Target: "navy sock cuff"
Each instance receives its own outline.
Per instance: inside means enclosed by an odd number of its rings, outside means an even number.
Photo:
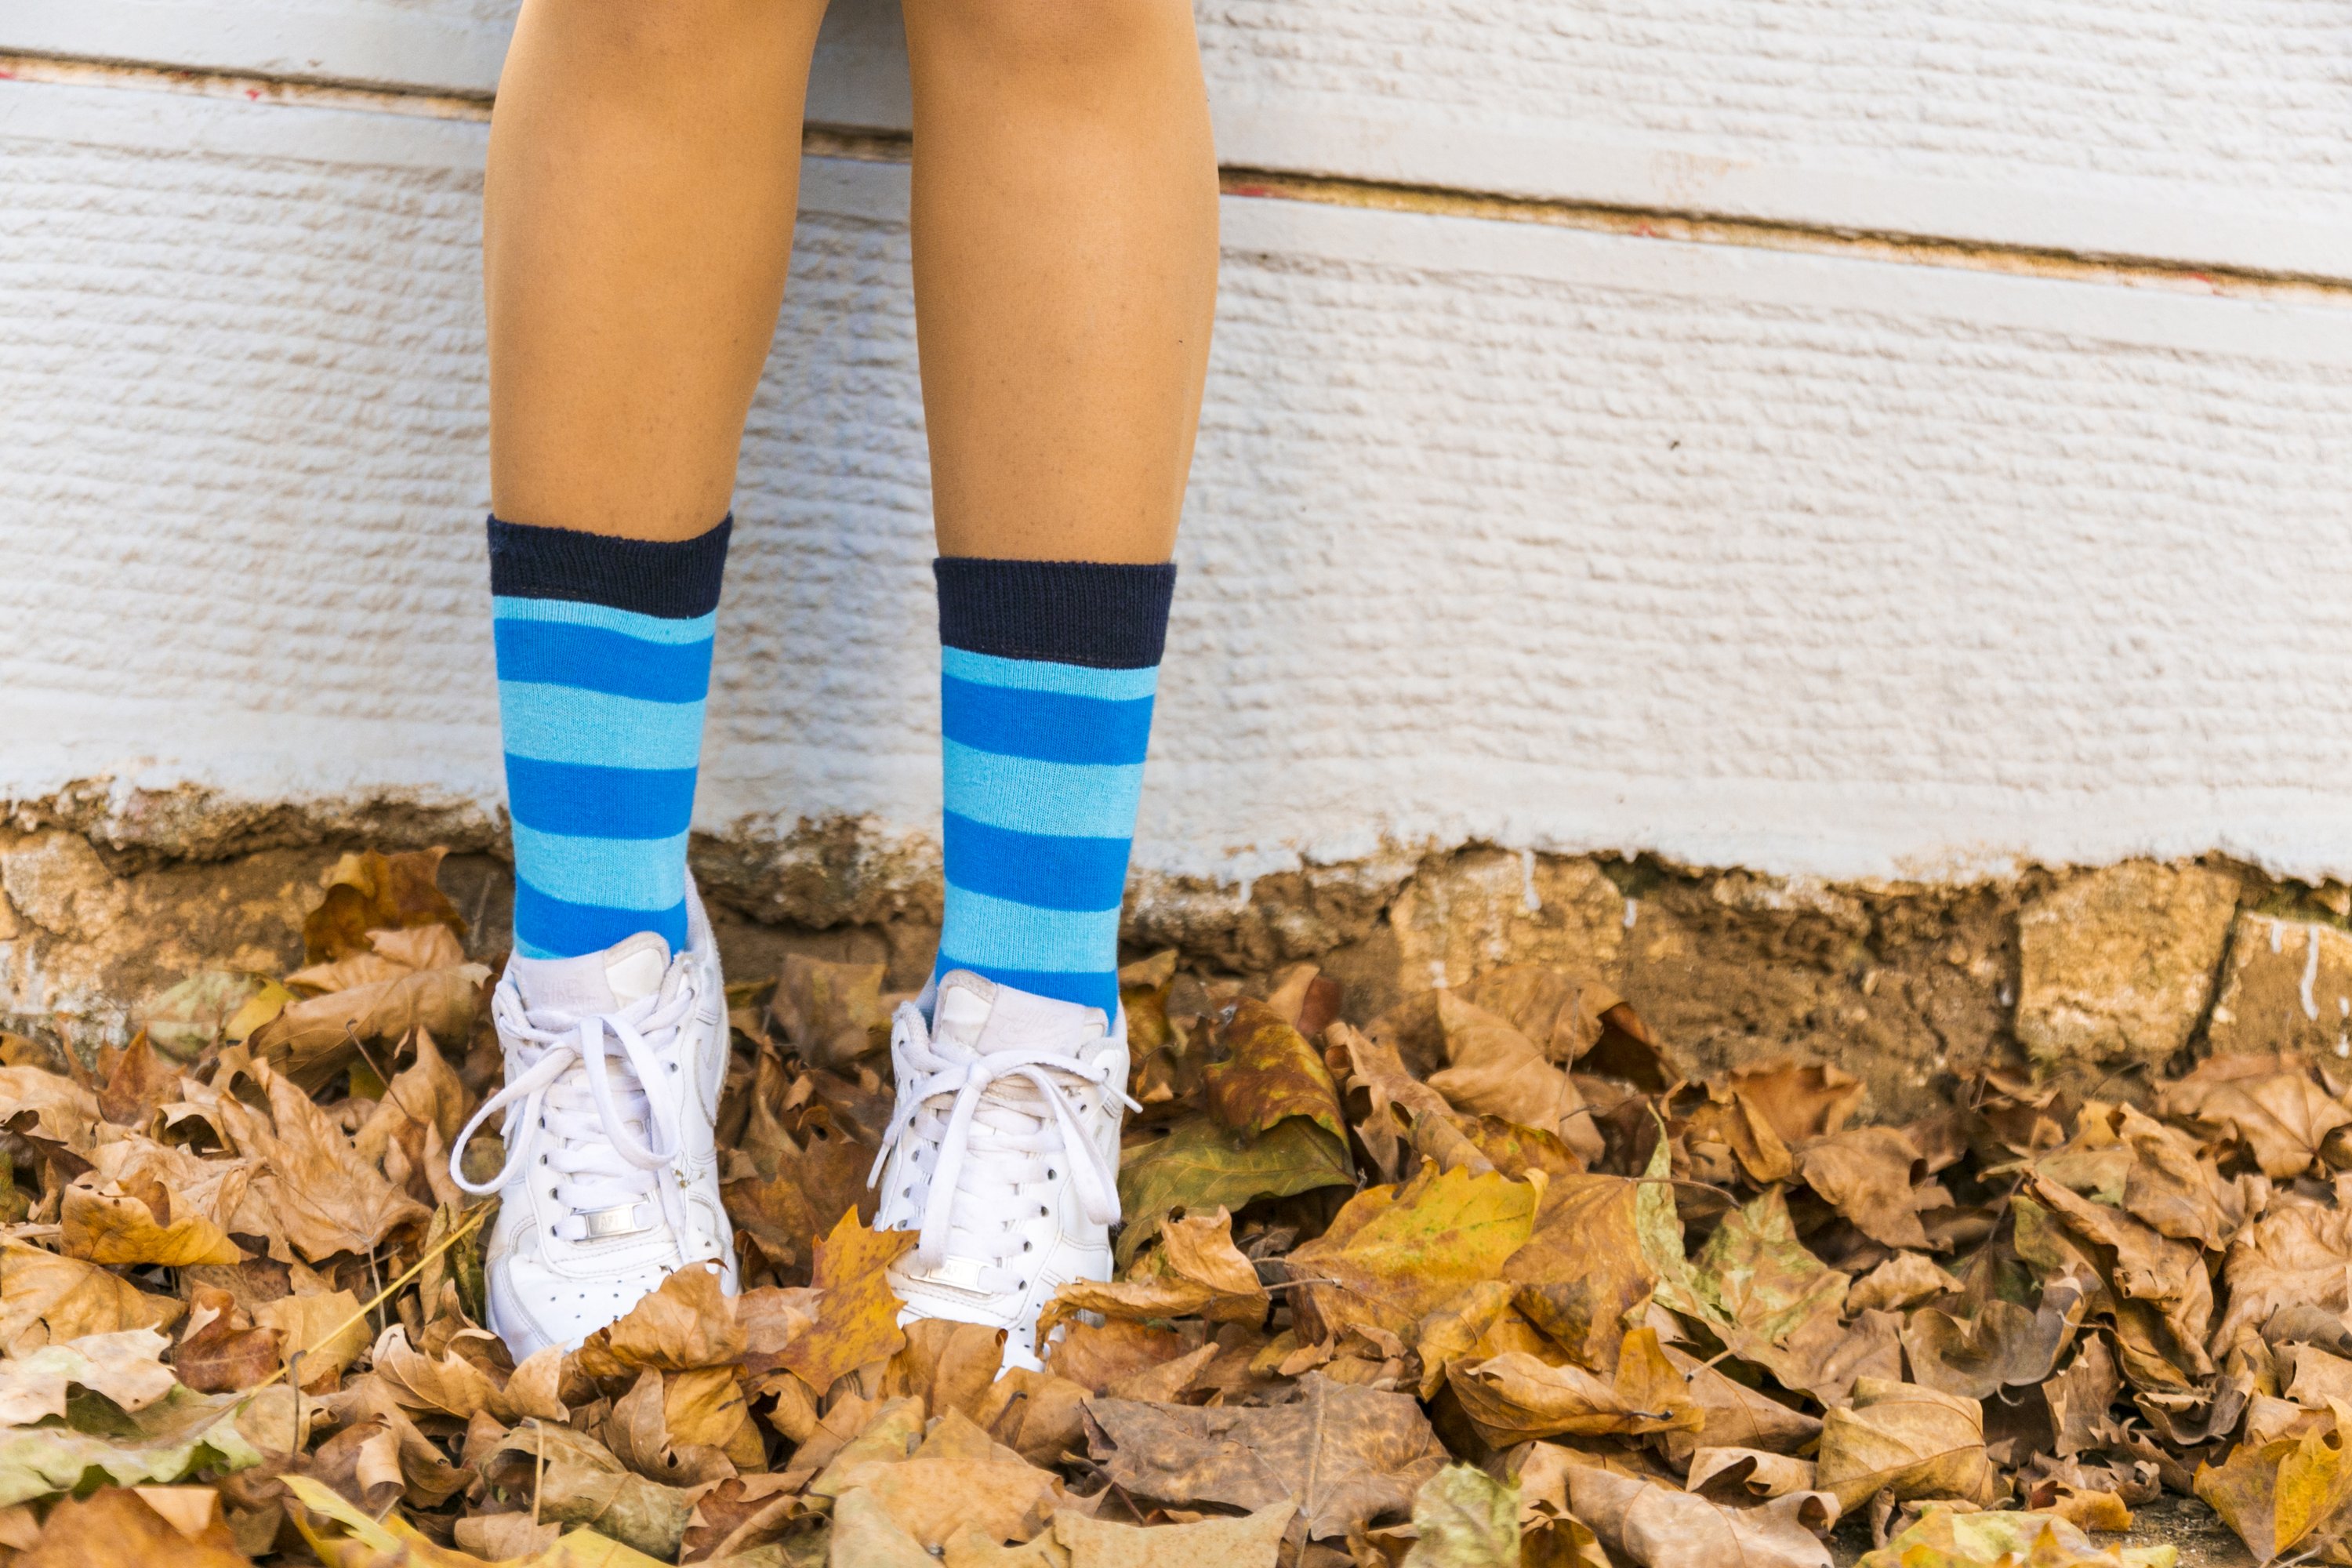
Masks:
[[[676,542],[632,540],[557,528],[508,522],[492,516],[488,522],[492,592],[497,596],[569,600],[668,619],[693,619],[716,610],[731,527],[731,514],[704,534]]]
[[[1173,563],[1149,565],[941,557],[934,561],[942,644],[978,654],[1105,668],[1155,668],[1161,660],[1176,571]]]

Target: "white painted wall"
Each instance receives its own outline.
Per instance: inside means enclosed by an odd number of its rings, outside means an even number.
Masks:
[[[2352,292],[2265,299],[1229,196],[1223,298],[1138,859],[1159,869],[1244,876],[1399,841],[1630,848],[1795,874],[1955,876],[2005,864],[2230,849],[2289,874],[2352,876],[2352,521],[2342,457],[2352,425]],[[494,809],[499,788],[478,522],[486,494],[476,240],[482,126],[466,121],[27,79],[0,82],[0,793],[30,801],[93,776],[272,802],[383,794]],[[2184,4],[1852,7],[1204,0],[1202,14],[1229,163],[2352,279],[2352,27],[2333,6],[2254,0],[2222,21]],[[937,810],[928,524],[899,168],[813,159],[789,303],[749,437],[700,820],[770,831],[838,812],[921,836]],[[0,47],[476,90],[493,78],[503,5],[128,5],[121,0],[19,0],[0,13]],[[836,16],[812,99],[825,120],[886,126],[904,119],[889,19],[867,7]]]

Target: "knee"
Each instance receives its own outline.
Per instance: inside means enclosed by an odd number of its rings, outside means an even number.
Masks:
[[[1155,43],[1173,22],[1191,27],[1190,0],[905,0],[908,26],[934,32],[942,47],[984,56],[1003,67],[1025,69],[1063,70],[1103,63]]]

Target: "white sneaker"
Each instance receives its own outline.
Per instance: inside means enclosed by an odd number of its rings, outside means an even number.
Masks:
[[[870,1184],[883,1183],[877,1228],[919,1230],[919,1246],[891,1268],[891,1282],[906,1306],[900,1321],[936,1317],[1006,1329],[1005,1366],[1038,1367],[1034,1333],[1038,1312],[1065,1282],[1110,1278],[1112,1258],[1107,1228],[1120,1217],[1116,1181],[1129,1059],[1124,1014],[1112,1023],[1098,1009],[1034,996],[961,970],[942,978],[928,1021],[918,1004],[902,1004],[895,1016],[892,1047],[898,1104]]]
[[[717,1263],[727,1292],[738,1289],[730,1228],[719,1197],[713,1127],[730,1050],[724,994],[715,942],[699,901],[689,888],[689,948],[674,958],[661,935],[642,932],[600,953],[562,960],[511,959],[491,1002],[505,1062],[505,1086],[477,1110],[451,1153],[452,1177],[467,1191],[503,1200],[485,1251],[489,1323],[518,1360],[552,1343],[570,1348],[625,1314],[674,1270],[704,1260]],[[503,1109],[507,1164],[488,1184],[468,1183],[459,1163],[475,1128]]]

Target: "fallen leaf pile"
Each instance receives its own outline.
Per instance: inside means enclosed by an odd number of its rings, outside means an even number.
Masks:
[[[719,1564],[866,1568],[1826,1568],[1832,1529],[1874,1568],[2168,1564],[2171,1551],[2098,1543],[2167,1489],[2208,1502],[2260,1558],[2352,1563],[2352,1105],[2325,1065],[2295,1058],[2214,1058],[2140,1103],[2083,1100],[2000,1074],[1964,1084],[1958,1109],[1905,1126],[1856,1125],[1864,1089],[1836,1067],[1780,1060],[1695,1081],[1629,1005],[1603,987],[1548,968],[1507,967],[1351,1026],[1338,985],[1304,964],[1257,985],[1181,973],[1171,952],[1122,972],[1133,1056],[1115,1280],[1067,1287],[1046,1313],[1045,1370],[1003,1373],[999,1333],[938,1321],[901,1327],[886,1270],[912,1237],[873,1231],[865,1176],[890,1114],[883,968],[799,958],[729,994],[735,1051],[719,1128],[744,1289],[689,1269],[578,1349],[516,1360],[484,1325],[483,1205],[447,1180],[449,1145],[500,1071],[484,1006],[492,970],[468,961],[432,854],[346,857],[306,928],[305,963],[286,976],[199,974],[163,996],[131,1045],[92,1064],[12,1036],[0,1058],[0,1562],[47,1564]],[[485,1174],[503,1155],[488,1133],[461,1152]]]

